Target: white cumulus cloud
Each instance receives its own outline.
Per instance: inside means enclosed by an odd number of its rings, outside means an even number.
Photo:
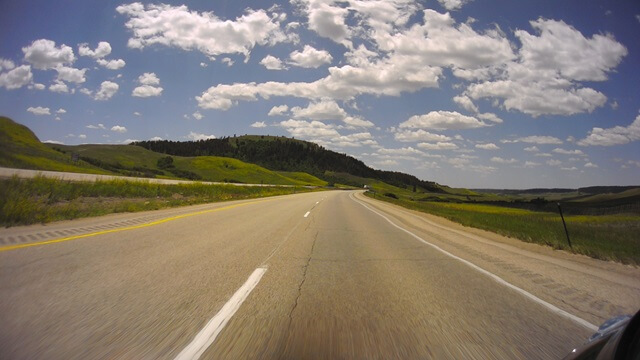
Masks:
[[[227,57],[224,58],[220,61],[225,64],[229,67],[233,66],[234,62],[231,58]]]
[[[296,107],[291,108],[291,112],[295,118],[303,118],[313,120],[336,120],[345,118],[347,115],[346,111],[339,106],[335,101],[329,100],[325,100],[318,102],[309,104],[306,108]]]
[[[119,87],[117,83],[109,81],[104,81],[103,83],[102,81],[100,88],[96,93],[94,97],[95,100],[99,100],[101,101],[110,99],[118,91]]]
[[[207,135],[203,133],[199,133],[191,131],[188,135],[185,136],[186,139],[193,141],[198,141],[203,140],[214,139],[217,137],[214,135]]]
[[[491,160],[493,162],[503,164],[514,164],[518,162],[519,161],[513,158],[509,159],[505,159],[500,157],[492,157]]]
[[[100,59],[110,54],[112,49],[109,43],[101,40],[95,50],[91,50],[89,46],[85,43],[78,46],[78,52],[80,56],[87,56],[92,57],[96,59]]]
[[[151,97],[160,96],[163,90],[164,89],[160,86],[160,81],[155,73],[145,73],[137,78],[140,85],[133,90],[132,96],[137,97]]]
[[[573,150],[568,150],[561,148],[555,148],[555,149],[551,151],[558,154],[569,155],[584,155],[584,153],[580,150],[577,149]]]
[[[32,44],[22,48],[25,60],[34,66],[34,68],[42,70],[53,69],[59,66],[73,63],[76,59],[72,48],[63,44],[59,47],[56,46],[54,41],[46,39],[40,39],[32,42]]]
[[[61,81],[70,82],[78,84],[86,82],[85,74],[88,69],[78,69],[70,67],[63,66],[59,66],[55,69],[58,74],[57,79]]]
[[[506,37],[496,30],[478,33],[469,24],[461,24],[457,25],[449,13],[442,14],[428,8],[423,14],[424,24],[416,25],[403,32],[378,39],[378,44],[382,50],[392,51],[404,56],[410,56],[413,60],[426,65],[470,69],[476,69],[486,66],[493,66],[505,63],[515,58],[511,45]]]
[[[0,73],[0,87],[4,87],[9,90],[16,89],[20,88],[28,84],[32,81],[33,77],[30,65],[24,65],[14,68],[9,71],[4,73]]]
[[[78,47],[78,52],[80,56],[86,56],[94,58],[98,64],[108,69],[113,70],[117,70],[123,68],[126,64],[125,60],[120,59],[114,60],[108,60],[103,58],[110,54],[112,50],[111,45],[105,41],[100,41],[98,45],[95,50],[91,50],[88,44],[80,44]]]
[[[132,92],[132,96],[137,97],[151,97],[160,96],[164,88],[160,87],[156,87],[148,85],[143,85],[136,87]]]
[[[476,144],[475,147],[480,149],[489,150],[498,150],[501,148],[496,145],[497,144],[491,143],[488,143],[484,144]]]
[[[56,93],[68,93],[69,91],[67,84],[61,81],[56,81],[51,85],[49,86],[49,90]]]
[[[262,64],[266,69],[271,70],[281,70],[285,69],[283,62],[278,58],[271,55],[266,55],[260,62],[261,66]]]
[[[328,38],[336,42],[344,45],[348,47],[352,46],[350,41],[348,40],[351,35],[351,32],[345,22],[349,12],[348,10],[339,6],[334,6],[333,2],[329,1],[303,0],[293,1],[308,17],[309,28],[322,37]]]
[[[488,126],[487,124],[474,117],[463,115],[457,112],[441,111],[433,111],[423,115],[415,115],[399,125],[400,128],[428,129],[439,130],[454,130],[478,128]]]
[[[272,107],[268,113],[268,116],[278,116],[286,114],[288,112],[289,108],[287,105],[279,105],[281,106],[276,106]]]
[[[248,57],[252,49],[257,45],[270,45],[289,40],[281,29],[280,16],[273,16],[264,10],[248,10],[241,16],[234,20],[225,20],[220,18],[212,12],[199,12],[189,9],[186,5],[176,6],[164,4],[144,4],[136,2],[131,4],[121,5],[116,8],[117,12],[129,18],[125,25],[133,34],[127,43],[130,48],[142,48],[156,44],[175,47],[188,51],[197,50],[210,57],[222,54],[240,53]]]
[[[317,68],[325,64],[329,64],[333,59],[329,52],[325,50],[318,50],[313,47],[309,45],[305,45],[303,51],[295,51],[290,54],[291,61],[289,63],[295,66],[306,68]]]
[[[117,70],[123,68],[126,64],[126,62],[122,59],[112,60],[98,59],[97,62],[100,65],[108,69],[113,70]]]
[[[517,110],[535,117],[543,115],[570,115],[593,111],[607,103],[607,97],[599,91],[583,86],[580,81],[604,81],[628,53],[627,49],[610,35],[596,34],[588,38],[571,26],[562,21],[541,19],[529,22],[538,34],[532,34],[524,30],[516,30],[515,35],[522,43],[517,60],[505,63],[502,70],[486,74],[485,81],[469,85],[466,94],[473,99],[488,98],[501,99],[503,108]]]
[[[50,109],[47,107],[43,107],[40,106],[36,107],[30,107],[26,110],[29,112],[30,112],[35,115],[51,115]]]
[[[356,116],[351,116],[333,100],[324,99],[318,102],[310,103],[306,108],[298,107],[294,107],[290,109],[294,119],[317,120],[334,120],[341,121],[351,127],[373,127],[374,123]]]
[[[640,140],[640,116],[639,114],[629,126],[617,126],[605,129],[603,128],[594,127],[586,138],[578,141],[577,144],[581,146],[605,146],[622,145],[631,142]]]
[[[451,150],[458,149],[458,147],[456,144],[449,142],[440,142],[436,143],[418,143],[418,147],[422,149],[431,150]]]
[[[159,79],[155,73],[145,73],[138,77],[138,82],[143,85],[157,85],[161,84]]]
[[[10,70],[15,68],[15,64],[12,60],[1,58],[0,59],[0,71],[6,70]]]
[[[304,139],[315,139],[313,140],[322,139],[330,140],[333,138],[339,137],[340,135],[333,125],[328,124],[318,121],[309,121],[289,119],[285,121],[280,122],[280,126],[286,129],[292,136]]]
[[[502,143],[519,143],[517,142],[530,143],[539,145],[550,144],[561,144],[564,142],[560,139],[552,136],[541,136],[535,135],[533,136],[520,137],[514,140],[501,140]],[[532,147],[536,149],[538,148]]]
[[[611,35],[595,34],[591,38],[587,38],[576,29],[562,21],[540,19],[530,22],[531,26],[540,34],[536,36],[520,29],[514,33],[522,43],[520,54],[523,63],[536,69],[552,69],[558,72],[560,76],[568,79],[580,81],[602,81],[607,79],[607,73],[611,72],[628,52],[626,48],[615,40]]]
[[[455,96],[453,99],[455,103],[456,103],[466,110],[473,113],[477,113],[478,112],[478,108],[477,107],[468,96],[464,95],[460,96]]]
[[[111,131],[120,133],[124,133],[128,131],[127,130],[126,127],[118,125],[116,125],[111,128]]]
[[[462,6],[471,1],[472,0],[438,0],[439,3],[445,8],[450,11],[459,10]]]
[[[453,138],[440,134],[436,134],[426,131],[422,129],[413,130],[405,129],[394,131],[394,136],[395,140],[403,142],[448,142]]]
[[[342,119],[342,121],[347,125],[350,127],[361,127],[368,128],[373,127],[376,125],[374,123],[370,121],[357,116],[348,116]]]

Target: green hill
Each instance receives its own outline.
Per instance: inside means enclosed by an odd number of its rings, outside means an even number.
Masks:
[[[424,192],[448,193],[443,187],[436,183],[419,179],[413,175],[397,172],[377,170],[369,167],[361,161],[347,155],[328,150],[314,143],[283,137],[249,135],[245,136],[195,141],[180,142],[166,140],[136,142],[132,144],[157,152],[177,156],[200,156],[204,155],[230,157],[246,162],[256,164],[275,171],[304,172],[330,182],[334,182],[326,173],[340,173],[349,174],[357,177],[377,180],[400,188],[413,189]]]
[[[297,172],[276,172],[232,158],[209,156],[199,156],[193,157],[171,156],[170,163],[166,162],[167,155],[151,151],[138,146],[126,145],[80,145],[74,146],[55,144],[43,144],[30,129],[5,117],[0,117],[0,166],[27,169],[60,171],[165,178],[172,178],[222,182],[325,186],[327,182],[305,173]]]
[[[610,192],[591,195],[573,200],[574,202],[591,203],[608,203],[615,204],[621,200],[627,201],[625,200],[632,198],[636,200],[636,201],[640,201],[640,187],[631,188],[620,192],[612,193]]]
[[[30,129],[23,125],[17,123],[6,117],[0,117],[0,166],[5,167],[58,171],[106,174],[111,173],[83,161],[72,161],[71,157],[57,152],[41,142]]]
[[[183,178],[187,179],[220,182],[269,184],[286,185],[312,185],[322,186],[327,183],[309,175],[303,179],[298,176],[289,176],[272,171],[256,165],[247,163],[231,158],[208,156],[187,157],[175,156],[169,156],[131,145],[79,145],[75,146],[57,145],[50,145],[55,149],[67,153],[75,152],[79,155],[80,159],[106,169],[126,175],[166,178]],[[159,160],[171,158],[170,166],[159,166]]]

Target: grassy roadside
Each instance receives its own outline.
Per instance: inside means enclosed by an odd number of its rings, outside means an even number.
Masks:
[[[207,185],[199,183],[174,185],[156,184],[145,182],[134,182],[123,180],[116,180],[89,182],[72,182],[42,177],[30,179],[15,178],[0,180],[0,226],[22,225],[103,215],[111,213],[142,211],[205,203],[263,197],[313,191],[307,188],[299,187],[249,187],[229,185]]]
[[[640,216],[633,214],[626,215],[588,216],[565,216],[573,248],[569,249],[561,220],[558,214],[517,209],[489,205],[454,203],[413,201],[402,198],[396,199],[378,194],[374,198],[405,207],[443,217],[463,225],[491,231],[506,236],[529,242],[547,245],[557,249],[571,251],[599,259],[612,260],[629,264],[640,265]],[[373,197],[370,192],[367,196]]]

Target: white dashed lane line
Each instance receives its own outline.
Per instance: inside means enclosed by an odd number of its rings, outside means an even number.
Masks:
[[[178,360],[197,360],[214,341],[228,322],[240,307],[241,305],[259,282],[267,269],[266,267],[260,267],[255,270],[244,284],[234,294],[221,309],[206,325],[196,336],[189,345],[182,350],[175,359]]]
[[[215,340],[229,321],[259,282],[267,269],[266,265],[256,269],[242,286],[234,294],[221,309],[194,338],[191,343],[182,350],[175,359],[178,360],[197,360]],[[304,214],[304,218],[308,217],[313,209],[321,202],[319,200],[311,209]],[[273,252],[267,259],[271,258]],[[274,252],[281,246],[279,245]],[[284,239],[286,240],[291,234]]]

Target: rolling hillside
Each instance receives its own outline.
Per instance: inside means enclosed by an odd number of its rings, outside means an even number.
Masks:
[[[166,161],[167,155],[154,152],[138,146],[124,145],[81,145],[73,146],[54,144],[44,144],[25,126],[19,124],[6,117],[0,117],[0,166],[30,169],[107,174],[116,174],[130,176],[188,179],[221,182],[278,184],[279,185],[302,185],[325,186],[327,182],[305,173],[275,172],[253,164],[249,164],[233,158],[206,156],[189,157],[171,156],[168,164]],[[160,159],[166,159],[163,163]]]
[[[169,156],[151,151],[137,146],[127,145],[88,145],[68,146],[54,145],[53,148],[67,153],[76,152],[83,160],[98,166],[128,175],[167,178],[183,178],[187,179],[220,182],[245,183],[258,183],[282,185],[308,185],[323,186],[327,183],[315,177],[308,176],[304,179],[287,176],[253,164],[249,164],[232,158],[209,156],[186,157],[176,156]],[[159,165],[159,161],[164,158],[171,158],[171,165],[163,167]]]
[[[256,164],[277,171],[285,171],[304,172],[331,182],[340,182],[340,179],[335,179],[329,174],[347,174],[362,178],[374,179],[401,188],[409,188],[427,192],[447,193],[446,189],[435,182],[425,181],[404,173],[372,169],[361,161],[347,155],[328,150],[314,143],[282,137],[248,135],[250,136],[230,137],[197,141],[178,142],[166,140],[158,141],[144,141],[131,144],[137,145],[156,152],[179,156],[192,156],[205,155],[229,157]],[[344,184],[362,187],[363,183],[346,182],[342,178]]]
[[[7,167],[44,170],[75,172],[93,173],[102,174],[112,174],[110,172],[92,165],[83,161],[79,161],[73,162],[71,158],[54,150],[42,143],[30,129],[23,125],[17,123],[6,117],[0,117],[0,166]]]
[[[142,177],[173,178],[222,182],[325,186],[334,184],[357,187],[368,185],[381,191],[389,187],[394,191],[404,190],[445,194],[454,192],[454,190],[404,173],[374,170],[355,158],[328,150],[316,144],[289,138],[268,136],[246,136],[194,142],[174,142],[170,141],[140,142],[133,145],[77,145],[43,144],[30,129],[5,117],[0,117],[0,166],[30,169],[107,174]]]

